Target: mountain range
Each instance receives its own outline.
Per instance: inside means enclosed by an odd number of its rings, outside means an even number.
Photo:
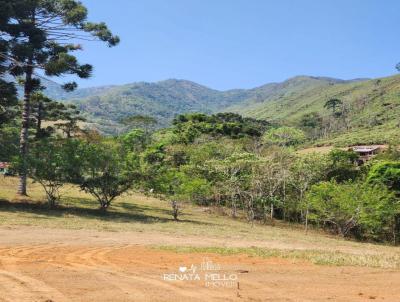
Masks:
[[[44,92],[51,98],[75,103],[91,119],[101,123],[109,122],[113,123],[117,122],[126,116],[140,114],[152,116],[158,119],[160,125],[165,126],[177,114],[189,112],[200,112],[209,113],[233,110],[237,112],[246,112],[257,105],[261,106],[273,100],[294,95],[316,89],[322,89],[333,85],[359,82],[364,80],[354,80],[348,81],[325,77],[296,76],[281,83],[271,83],[251,89],[235,89],[224,91],[219,91],[190,81],[173,79],[152,83],[142,82],[120,85],[78,89],[71,93],[65,92],[57,85],[51,82],[43,83],[47,88]]]
[[[304,114],[316,112],[323,116],[328,116],[331,112],[324,107],[325,102],[330,98],[338,98],[342,100],[348,109],[350,118],[349,127],[351,131],[352,138],[357,137],[363,142],[386,142],[398,134],[400,110],[400,76],[396,75],[378,79],[361,79],[345,80],[327,77],[297,76],[278,83],[270,83],[251,89],[235,89],[224,91],[215,90],[190,81],[173,79],[153,83],[141,82],[122,85],[112,85],[78,89],[70,94],[66,92],[53,82],[44,82],[46,88],[45,93],[54,99],[76,104],[86,116],[97,128],[106,133],[116,133],[121,119],[131,115],[146,115],[154,117],[158,120],[159,127],[167,126],[176,114],[191,112],[202,112],[206,113],[225,112],[235,112],[246,116],[258,118],[290,125],[297,125]],[[337,141],[331,142],[347,143],[347,134],[343,133]]]

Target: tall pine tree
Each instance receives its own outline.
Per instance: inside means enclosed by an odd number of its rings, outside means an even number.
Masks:
[[[7,58],[4,54],[8,52],[8,43],[1,33],[0,38],[0,128],[9,120],[13,117],[10,107],[15,106],[17,101],[16,94],[16,90],[14,84],[4,79],[7,71]],[[12,12],[9,5],[3,5],[0,1],[0,27],[1,27],[9,22]]]
[[[3,46],[0,53],[9,74],[15,77],[23,77],[24,91],[22,114],[22,123],[20,137],[20,151],[22,166],[20,173],[19,194],[26,195],[26,161],[28,149],[28,133],[31,110],[31,97],[33,93],[41,88],[40,77],[43,73],[46,76],[60,76],[64,74],[76,75],[81,78],[88,78],[92,71],[92,66],[88,64],[80,64],[72,52],[83,49],[78,41],[88,41],[96,40],[106,42],[109,47],[117,45],[119,41],[118,36],[114,36],[104,23],[92,23],[87,20],[87,10],[80,1],[70,0],[0,0],[0,7],[2,12],[0,16],[0,33]],[[73,90],[78,86],[75,82],[63,84],[65,90]]]

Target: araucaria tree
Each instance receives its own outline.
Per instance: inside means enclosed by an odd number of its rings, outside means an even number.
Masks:
[[[31,109],[30,104],[32,93],[41,89],[40,78],[43,74],[47,76],[60,76],[64,74],[76,75],[81,78],[88,78],[92,71],[92,66],[88,64],[80,64],[72,52],[83,49],[79,41],[97,40],[106,42],[110,47],[118,44],[119,38],[113,35],[104,23],[93,23],[87,21],[87,10],[79,1],[71,0],[0,0],[0,32],[1,56],[7,72],[14,77],[21,77],[24,84],[24,93],[22,113],[22,123],[20,137],[20,152],[22,165],[20,172],[20,182],[18,190],[19,194],[26,195],[26,175],[28,147],[28,133]],[[63,85],[65,90],[73,90],[78,86],[74,81]]]
[[[5,123],[13,118],[15,111],[10,109],[17,104],[16,91],[16,90],[13,84],[8,82],[1,79],[0,80],[0,127]],[[1,67],[1,61],[0,63],[0,69]],[[1,75],[1,69],[0,71],[0,77]]]
[[[16,95],[16,90],[14,84],[9,82],[2,78],[7,70],[7,60],[5,56],[0,56],[0,127],[5,123],[12,117],[10,114],[11,112],[10,107],[15,105],[17,100]],[[0,3],[0,27],[9,20],[10,12],[7,7],[3,7],[1,0]],[[0,35],[0,55],[8,50],[8,46],[2,35]]]
[[[337,112],[336,109],[344,103],[339,99],[335,98],[330,98],[332,99],[327,100],[324,105],[324,108],[333,110],[332,111],[332,113],[334,116]]]

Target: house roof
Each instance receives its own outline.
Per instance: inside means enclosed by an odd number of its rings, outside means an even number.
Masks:
[[[374,151],[380,149],[380,146],[353,146],[352,148],[354,152],[369,152]]]
[[[0,162],[0,169],[9,168],[10,167],[10,163],[6,162]]]

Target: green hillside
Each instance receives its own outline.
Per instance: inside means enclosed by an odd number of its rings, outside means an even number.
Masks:
[[[378,79],[360,81],[340,82],[334,82],[328,83],[307,77],[299,77],[295,78],[297,82],[303,82],[302,88],[298,89],[301,85],[294,86],[297,89],[287,89],[282,93],[273,95],[262,101],[249,100],[225,110],[239,112],[246,116],[265,119],[286,124],[298,126],[304,115],[316,112],[327,120],[332,112],[324,108],[324,104],[328,99],[337,98],[343,101],[343,107],[346,112],[346,129],[340,129],[326,138],[318,140],[318,144],[334,143],[340,145],[368,143],[387,143],[400,136],[398,117],[400,113],[400,76],[395,76]]]
[[[397,117],[400,113],[400,76],[393,76],[385,78],[368,80],[362,79],[348,81],[325,77],[298,76],[279,83],[271,83],[252,89],[237,89],[225,91],[218,91],[190,81],[173,79],[154,83],[141,82],[116,86],[107,86],[79,89],[72,93],[62,92],[56,85],[49,83],[46,93],[53,98],[70,102],[76,103],[88,119],[96,123],[99,129],[106,133],[117,133],[120,126],[118,122],[124,117],[138,114],[151,116],[157,118],[159,127],[168,126],[173,118],[178,114],[193,112],[213,113],[218,112],[235,112],[248,116],[288,125],[299,126],[301,120],[305,114],[318,113],[326,123],[332,124],[330,120],[332,112],[324,108],[325,102],[331,98],[337,98],[343,101],[343,109],[345,113],[341,126],[334,129],[328,129],[327,133],[318,137],[314,144],[335,144],[340,145],[378,143],[387,143],[399,136]]]
[[[177,80],[168,80],[156,83],[135,83],[114,87],[103,92],[105,93],[95,94],[86,98],[74,100],[85,112],[89,112],[93,117],[109,119],[117,121],[124,117],[134,114],[144,114],[154,116],[158,118],[163,125],[177,114],[187,112],[197,111],[210,113],[229,105],[230,99],[219,97],[219,92],[189,81]]]
[[[328,78],[306,77],[302,76],[290,79],[282,83],[271,83],[252,89],[236,89],[225,91],[218,91],[190,81],[173,79],[154,83],[141,82],[117,86],[105,86],[79,89],[71,93],[67,93],[63,91],[53,83],[45,83],[47,95],[55,99],[67,101],[77,104],[90,120],[96,122],[103,131],[111,133],[119,127],[118,123],[121,119],[130,115],[148,115],[156,118],[161,126],[167,126],[175,115],[190,112],[197,112],[210,113],[235,110],[239,112],[246,111],[247,106],[253,106],[257,104],[262,104],[269,100],[297,93],[304,93],[311,90],[343,82],[343,80]]]
[[[146,115],[154,117],[158,120],[158,127],[167,126],[176,115],[181,113],[194,112],[213,113],[249,98],[249,93],[245,90],[235,90],[224,92],[211,89],[193,82],[182,80],[171,80],[173,79],[154,83],[148,83],[144,82],[128,84],[119,86],[113,86],[102,89],[98,88],[88,89],[80,89],[68,98],[63,98],[78,105],[81,110],[92,120],[99,124],[102,129],[109,133],[113,132],[113,128],[118,128],[118,122],[125,117],[132,115]],[[86,95],[81,98],[80,95]]]

